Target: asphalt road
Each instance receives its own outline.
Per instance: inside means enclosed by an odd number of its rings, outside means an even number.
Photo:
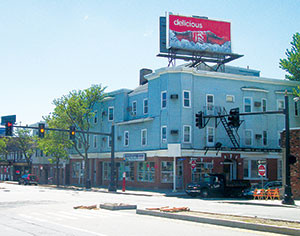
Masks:
[[[232,236],[237,235],[276,235],[239,229],[209,225],[198,223],[139,215],[135,214],[134,210],[111,211],[102,209],[98,210],[93,210],[73,209],[74,206],[85,205],[91,205],[103,203],[118,203],[137,204],[139,208],[147,207],[170,206],[186,206],[193,207],[193,204],[202,204],[206,202],[198,199],[174,198],[159,196],[150,196],[126,195],[110,193],[104,193],[84,191],[62,190],[37,186],[22,186],[10,184],[0,183],[0,235],[6,236],[49,235],[72,235],[76,236],[83,235],[116,236],[120,235],[124,236],[145,235],[195,235],[201,233],[201,235],[228,235]]]

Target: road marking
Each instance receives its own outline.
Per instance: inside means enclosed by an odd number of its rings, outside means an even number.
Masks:
[[[31,212],[33,213],[29,213],[40,217],[50,217],[52,220],[53,218],[54,217],[46,214],[48,213]],[[64,220],[61,218],[56,216],[55,219],[58,220]]]
[[[70,213],[72,212],[70,212],[61,211],[58,213],[69,216],[73,216],[87,218],[91,219],[95,217],[91,215],[89,215],[82,214],[82,212]]]
[[[46,212],[46,214],[55,216],[56,217],[62,217],[63,218],[75,220],[78,219],[77,217],[69,216],[56,213],[50,212]]]
[[[60,227],[68,228],[70,229],[79,231],[95,235],[100,236],[109,236],[104,234],[103,234],[87,230],[71,226],[66,225],[59,223],[55,223],[57,222],[50,221],[43,219],[33,217],[23,214],[17,214],[20,216],[24,218],[25,218],[36,221],[45,222],[55,225],[62,226]]]

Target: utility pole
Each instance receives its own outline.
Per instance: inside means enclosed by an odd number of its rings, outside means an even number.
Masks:
[[[114,124],[112,124],[110,138],[111,136],[111,170],[110,183],[108,189],[108,191],[112,192],[116,192],[116,183],[115,172],[116,174],[115,167],[115,159],[114,161],[115,153],[115,130],[114,132],[115,127]]]
[[[290,205],[294,205],[294,201],[292,197],[291,187],[290,174],[290,164],[289,160],[290,156],[290,135],[289,128],[290,130],[289,123],[289,105],[287,92],[286,90],[285,97],[285,108],[284,112],[285,116],[285,150],[286,148],[284,159],[283,157],[285,169],[285,177],[284,194],[284,198],[282,202],[282,204]]]

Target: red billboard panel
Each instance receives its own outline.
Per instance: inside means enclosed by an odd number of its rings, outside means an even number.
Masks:
[[[230,24],[229,22],[217,21],[199,18],[174,15],[168,15],[167,18],[167,35],[167,48],[171,48],[183,50],[194,51],[207,51],[227,53],[231,53],[231,43]]]

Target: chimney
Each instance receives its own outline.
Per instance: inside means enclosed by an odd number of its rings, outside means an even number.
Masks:
[[[151,74],[153,71],[150,69],[149,69],[144,68],[140,70],[140,78],[139,85],[143,85],[147,83],[148,82],[146,78],[145,80],[145,75]]]

